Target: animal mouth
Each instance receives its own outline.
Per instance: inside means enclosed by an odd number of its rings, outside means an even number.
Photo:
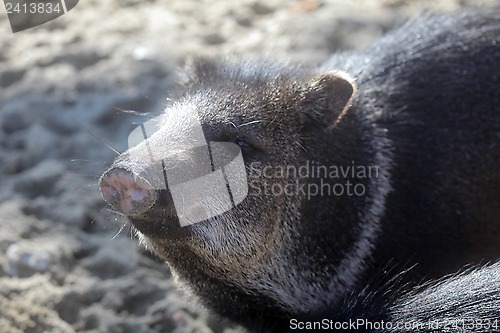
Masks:
[[[140,215],[128,216],[130,223],[140,232],[149,238],[153,238],[169,240],[173,240],[185,237],[191,234],[190,227],[181,227],[178,216],[173,208],[168,205],[163,205],[161,199],[162,195],[160,190],[159,198],[161,198],[147,211]]]

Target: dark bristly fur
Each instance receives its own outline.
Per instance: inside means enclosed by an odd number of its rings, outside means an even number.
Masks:
[[[372,324],[360,323],[356,330],[350,329],[340,329],[335,332],[371,332],[384,333],[407,332],[423,333],[440,332],[464,332],[485,333],[500,332],[500,262],[480,268],[469,269],[461,273],[445,277],[434,282],[429,282],[406,291],[395,281],[384,284],[379,284],[375,282],[347,294],[343,300],[332,304],[330,308],[318,314],[296,319],[305,325],[309,322],[319,322],[328,318],[328,324],[335,327],[333,323],[348,323],[362,319]],[[307,329],[292,329],[288,332],[324,332],[324,329]],[[381,323],[389,323],[379,328],[374,325]],[[397,279],[404,279],[404,272]]]
[[[319,185],[319,178],[265,177],[260,173],[264,167],[289,166],[299,167],[310,161],[326,166],[377,166],[378,176],[353,180],[367,189],[363,196],[327,195],[308,197],[301,193],[293,195],[248,195],[236,208],[202,222],[181,228],[169,191],[144,192],[145,202],[138,202],[129,217],[143,243],[168,263],[179,282],[184,283],[201,302],[218,314],[260,332],[285,332],[290,330],[290,319],[312,320],[320,318],[342,321],[364,318],[399,323],[439,324],[437,332],[462,332],[460,325],[476,320],[478,324],[465,332],[500,332],[495,328],[486,329],[487,322],[500,319],[500,263],[443,278],[447,274],[455,274],[465,266],[497,261],[500,257],[500,27],[500,8],[463,10],[441,15],[427,14],[390,33],[380,41],[360,52],[336,54],[318,69],[310,69],[264,61],[242,61],[226,59],[197,59],[189,65],[172,105],[166,109],[162,126],[148,139],[120,156],[100,180],[104,198],[118,211],[129,198],[109,189],[112,185],[127,190],[133,179],[140,179],[149,170],[147,150],[152,149],[166,157],[184,137],[182,116],[186,109],[197,110],[207,141],[237,142],[241,145],[251,191],[270,184],[284,187],[288,184]],[[363,332],[405,332],[394,328],[371,329],[364,327]],[[415,332],[431,332],[433,327],[423,325]],[[331,186],[346,179],[325,179]],[[184,152],[185,161],[190,161],[189,153]]]

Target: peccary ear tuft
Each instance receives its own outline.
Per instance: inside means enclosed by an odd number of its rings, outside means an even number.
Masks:
[[[202,82],[208,80],[219,71],[219,66],[215,58],[209,57],[188,57],[185,62],[182,71],[179,72],[179,80],[181,84],[187,84],[190,82]]]
[[[357,90],[357,86],[352,77],[346,73],[338,71],[332,71],[330,72],[324,72],[317,75],[310,80],[306,88],[303,100],[303,106],[307,116],[315,120],[320,121],[332,128],[336,126],[352,105],[354,96]]]

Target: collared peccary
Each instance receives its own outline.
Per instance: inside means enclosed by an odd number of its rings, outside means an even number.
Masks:
[[[322,314],[334,319],[346,312],[351,319],[358,313],[378,317],[377,312],[396,319],[421,320],[427,312],[433,319],[458,318],[463,313],[480,320],[491,319],[500,315],[498,267],[449,280],[421,292],[410,291],[412,284],[458,271],[465,265],[500,259],[500,50],[500,9],[466,9],[442,15],[426,14],[391,33],[362,52],[334,54],[321,68],[307,68],[262,60],[198,59],[189,65],[155,133],[117,158],[112,167],[100,178],[101,192],[111,207],[127,216],[144,244],[168,263],[178,281],[185,284],[209,308],[254,330],[279,332],[290,328],[291,318],[314,318]],[[232,142],[240,147],[248,180],[246,196],[241,202],[232,201],[234,208],[210,216],[200,222],[181,226],[182,214],[175,208],[180,199],[196,205],[197,186],[186,187],[190,195],[177,197],[167,176],[164,189],[151,185],[159,181],[148,176],[152,168],[165,174],[181,173],[202,161],[189,146],[199,124],[207,147],[213,142]],[[371,284],[371,278],[383,274],[388,280],[401,275],[408,290],[394,293],[385,283]],[[225,195],[215,193],[210,199],[218,209],[233,191],[225,173]],[[366,297],[354,291],[368,284],[380,288]],[[223,168],[211,158],[207,175]],[[394,294],[395,301],[376,301],[387,294]],[[460,286],[457,299],[450,294],[462,282],[471,286]],[[497,278],[490,285],[491,273]],[[184,177],[184,185],[193,177]]]

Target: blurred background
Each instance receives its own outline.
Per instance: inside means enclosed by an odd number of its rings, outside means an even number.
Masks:
[[[0,333],[41,332],[107,332],[176,332],[244,332],[240,328],[208,315],[205,310],[177,290],[165,265],[138,245],[124,219],[108,211],[101,198],[97,184],[99,176],[119,153],[126,149],[128,133],[145,119],[140,113],[161,113],[177,71],[189,56],[230,54],[245,57],[265,57],[315,66],[337,51],[361,48],[383,35],[386,31],[425,10],[446,11],[469,5],[500,4],[498,0],[356,0],[245,0],[239,1],[161,0],[84,0],[65,15],[38,27],[13,34],[4,7],[0,5]]]

